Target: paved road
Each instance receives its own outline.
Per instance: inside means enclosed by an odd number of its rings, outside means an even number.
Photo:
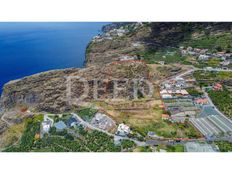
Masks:
[[[161,83],[167,83],[171,80],[178,78],[180,78],[186,75],[190,74],[196,70],[195,66],[194,68],[193,66],[191,69],[184,72],[176,75],[168,78]]]
[[[173,78],[173,79],[178,78],[180,78],[186,75],[190,74],[196,70],[197,69],[193,68],[189,70],[180,74]]]
[[[215,69],[210,69],[212,70],[207,69],[203,69],[194,67],[192,66],[193,67],[189,70],[173,77],[167,79],[163,82],[165,83],[171,80],[171,79],[180,78],[191,73],[195,71],[201,70],[208,71],[226,72],[232,72],[232,70]],[[214,104],[211,99],[208,95],[208,94],[203,87],[203,91],[205,96],[209,102],[209,105],[215,109],[215,111],[217,111],[221,117],[222,117],[228,121],[228,122],[232,124],[232,120],[231,120],[218,109]]]

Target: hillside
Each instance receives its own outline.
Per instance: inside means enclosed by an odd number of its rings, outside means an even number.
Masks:
[[[229,76],[231,65],[225,67],[221,64],[232,60],[232,23],[214,23],[210,22],[202,23],[181,23],[179,22],[167,23],[160,22],[156,23],[137,23],[133,22],[123,23],[118,22],[103,27],[103,34],[94,37],[87,47],[86,52],[85,68],[74,68],[55,70],[44,72],[9,82],[4,85],[3,91],[0,101],[0,109],[2,110],[0,124],[0,148],[19,141],[25,126],[25,120],[34,118],[38,113],[40,120],[44,113],[52,114],[56,117],[76,112],[94,109],[99,112],[106,114],[118,125],[122,123],[128,125],[133,131],[133,135],[137,139],[146,139],[149,132],[154,132],[160,137],[174,140],[193,138],[201,138],[201,134],[188,121],[190,115],[184,115],[183,118],[188,117],[184,122],[178,122],[168,119],[173,115],[178,115],[179,112],[186,114],[185,109],[194,109],[198,115],[199,109],[195,109],[195,96],[187,95],[191,92],[203,95],[199,84],[202,80],[204,84],[213,86],[215,82],[220,83],[225,86],[231,86]],[[226,103],[226,106],[220,106],[221,101],[228,96],[229,91],[217,91],[217,95],[222,94],[220,98],[217,97],[215,92],[211,94],[214,100],[218,101],[219,108],[229,113],[226,109],[230,109],[230,101]],[[165,101],[161,93],[166,86],[170,86],[175,94],[173,100]],[[210,73],[210,79],[205,79],[207,68],[226,71],[218,74],[226,78],[218,80],[216,78],[217,73]],[[35,122],[38,130],[34,130],[35,135],[31,136],[29,131],[27,132],[31,137],[32,143],[39,128],[38,122]],[[180,80],[179,88],[188,90],[178,90],[172,86],[178,85],[173,82]],[[200,60],[202,56],[210,57],[210,60]],[[195,77],[190,74],[196,70],[201,70],[202,74],[197,71],[192,75],[199,75]],[[72,144],[72,141],[64,142],[64,144],[68,145]],[[147,84],[143,81],[147,81],[152,87],[152,91]],[[96,136],[86,134],[86,140],[90,140],[88,136]],[[188,81],[191,88],[182,81]],[[187,75],[186,79],[181,80],[183,75]],[[150,91],[152,96],[146,96]],[[166,108],[171,108],[173,112],[171,112]],[[111,138],[109,144],[111,145],[113,140]],[[87,147],[84,143],[80,147]],[[50,144],[49,149],[55,144]],[[181,108],[176,114],[177,108]],[[42,143],[45,148],[48,145]],[[137,98],[134,97],[137,91]],[[118,98],[114,98],[116,93]],[[180,106],[181,102],[185,104]],[[186,92],[182,95],[182,91]],[[203,76],[204,78],[199,80]]]
[[[164,60],[163,55],[167,58],[168,63],[184,62],[186,60],[180,56],[178,49],[182,46],[186,47],[201,48],[206,48],[213,52],[221,51],[232,52],[232,40],[231,36],[232,24],[230,23],[207,22],[203,23],[198,22],[194,23],[190,22],[173,22],[169,23],[161,22],[155,23],[133,23],[120,25],[121,23],[112,24],[111,27],[107,26],[102,35],[95,37],[89,45],[86,52],[86,66],[105,64],[114,61],[118,61],[128,59],[142,59],[149,63],[153,63]]]

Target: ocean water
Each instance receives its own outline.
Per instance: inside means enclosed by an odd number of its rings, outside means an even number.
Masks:
[[[45,23],[47,22],[23,23],[24,22],[16,23],[0,23],[0,95],[3,86],[6,82],[36,73],[49,70],[73,67],[83,67],[85,58],[85,50],[92,37],[100,33],[102,26],[109,23],[97,22],[57,22],[53,23],[51,22]]]

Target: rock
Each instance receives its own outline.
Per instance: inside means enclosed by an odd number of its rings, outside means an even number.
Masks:
[[[7,128],[6,122],[5,124],[4,122],[0,120],[0,134],[2,134]]]
[[[99,67],[93,66],[86,68],[81,69],[71,68],[72,69],[55,70],[41,73],[10,82],[4,85],[3,92],[1,98],[1,102],[2,108],[6,111],[18,106],[23,106],[29,108],[30,110],[34,109],[38,111],[45,111],[55,113],[63,112],[72,109],[73,106],[70,103],[69,98],[67,98],[67,83],[68,85],[67,76],[75,77],[70,81],[71,97],[78,100],[85,90],[85,86],[77,77],[87,80],[89,88],[89,91],[86,97],[83,101],[85,102],[94,101],[94,81],[100,80],[98,86],[105,89],[104,91],[99,91],[98,97],[103,99],[108,98],[112,96],[113,90],[113,80],[118,79],[149,79],[149,72],[148,68],[144,62],[138,61],[121,61],[119,62],[115,62]],[[122,94],[120,95],[125,96],[132,96],[133,94],[131,83],[128,83],[123,86],[128,89]],[[79,105],[76,102],[75,105]]]

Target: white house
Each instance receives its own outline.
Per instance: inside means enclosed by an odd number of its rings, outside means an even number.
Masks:
[[[44,116],[44,119],[42,123],[41,124],[41,136],[43,136],[43,134],[48,133],[53,124],[54,121],[52,121],[54,120],[49,117],[48,116],[46,113]]]
[[[121,57],[120,55],[120,61],[133,60],[137,59],[137,57],[135,56],[122,55]]]
[[[200,60],[208,60],[210,56],[206,55],[201,55],[197,58]]]
[[[168,99],[174,97],[170,94],[162,94],[162,98],[164,99]]]
[[[122,123],[120,124],[119,125],[117,130],[117,134],[121,136],[125,136],[130,134],[131,132],[130,127]]]
[[[49,121],[43,121],[42,124],[42,129],[43,133],[48,133],[51,127],[51,122]]]

